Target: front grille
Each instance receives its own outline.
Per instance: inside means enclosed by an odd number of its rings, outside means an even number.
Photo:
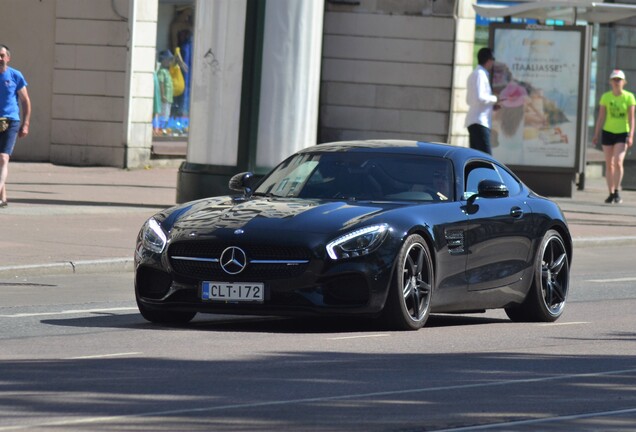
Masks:
[[[209,280],[215,277],[221,277],[225,280],[247,281],[259,281],[297,277],[305,271],[311,256],[309,251],[305,248],[300,247],[252,244],[227,244],[205,241],[188,241],[171,244],[168,251],[171,266],[176,273],[184,277],[202,280]],[[240,247],[245,253],[248,261],[244,270],[235,275],[228,274],[221,267],[219,260],[223,251],[230,246]],[[277,261],[272,263],[259,263],[254,261]],[[305,261],[299,264],[295,261]]]
[[[311,256],[309,251],[303,247],[284,246],[253,244],[225,244],[216,242],[202,241],[185,241],[171,244],[168,252],[169,256],[182,256],[202,258],[219,258],[221,254],[227,247],[236,246],[244,250],[250,260],[276,259],[281,260],[287,259],[292,260],[300,260],[304,259],[308,260]]]

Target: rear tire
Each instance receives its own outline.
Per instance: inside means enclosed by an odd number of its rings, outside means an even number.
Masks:
[[[554,322],[561,316],[565,307],[569,286],[569,261],[565,244],[560,234],[553,229],[546,232],[538,251],[534,265],[535,269],[532,285],[523,303],[517,306],[506,308],[506,313],[511,320],[517,322]]]
[[[195,312],[187,312],[169,311],[150,309],[145,306],[137,299],[137,306],[143,318],[150,322],[158,324],[185,324],[191,321],[197,313]]]
[[[402,247],[396,261],[395,273],[390,287],[384,313],[385,320],[392,329],[403,330],[418,330],[424,326],[430,313],[433,290],[434,272],[431,256],[428,245],[420,235],[412,235],[407,238]]]

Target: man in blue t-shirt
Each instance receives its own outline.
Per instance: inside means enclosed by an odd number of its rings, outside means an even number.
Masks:
[[[8,66],[11,56],[9,48],[5,45],[0,44],[0,170],[0,208],[7,206],[6,180],[8,175],[8,163],[14,148],[17,137],[24,137],[28,135],[31,111],[31,105],[27,90],[27,82],[19,71]],[[20,115],[20,107],[22,111],[22,119]]]

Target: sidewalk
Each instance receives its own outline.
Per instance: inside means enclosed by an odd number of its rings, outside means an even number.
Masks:
[[[8,192],[9,207],[0,209],[1,232],[0,249],[0,277],[9,277],[36,273],[40,274],[67,272],[119,271],[132,270],[132,259],[137,233],[146,219],[158,211],[175,204],[176,192],[177,168],[154,168],[146,170],[127,170],[105,167],[78,167],[58,166],[47,163],[30,163],[12,162],[9,167]]]
[[[636,244],[636,190],[621,190],[622,204],[605,204],[604,201],[608,195],[605,177],[599,178],[586,178],[584,191],[576,190],[572,198],[552,198],[559,204],[567,219],[575,247],[626,244]]]
[[[126,170],[104,167],[78,167],[58,166],[47,163],[31,163],[11,162],[8,185],[9,206],[0,210],[1,231],[0,252],[0,277],[6,278],[26,275],[69,272],[132,271],[132,260],[136,236],[143,222],[157,211],[175,204],[178,168],[154,168],[146,170]],[[576,247],[623,243],[636,243],[636,191],[623,191],[624,204],[607,206],[603,201],[607,195],[604,178],[586,179],[586,190],[576,191],[572,198],[555,198],[567,217]]]

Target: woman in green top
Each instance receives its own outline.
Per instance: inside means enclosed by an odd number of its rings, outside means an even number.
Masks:
[[[610,74],[610,81],[612,90],[603,94],[600,100],[600,106],[593,139],[593,143],[597,145],[600,136],[606,164],[606,180],[609,191],[609,195],[605,203],[622,203],[619,192],[624,172],[623,163],[627,148],[632,147],[633,141],[636,99],[631,92],[624,90],[624,86],[626,82],[624,72],[617,69]]]

